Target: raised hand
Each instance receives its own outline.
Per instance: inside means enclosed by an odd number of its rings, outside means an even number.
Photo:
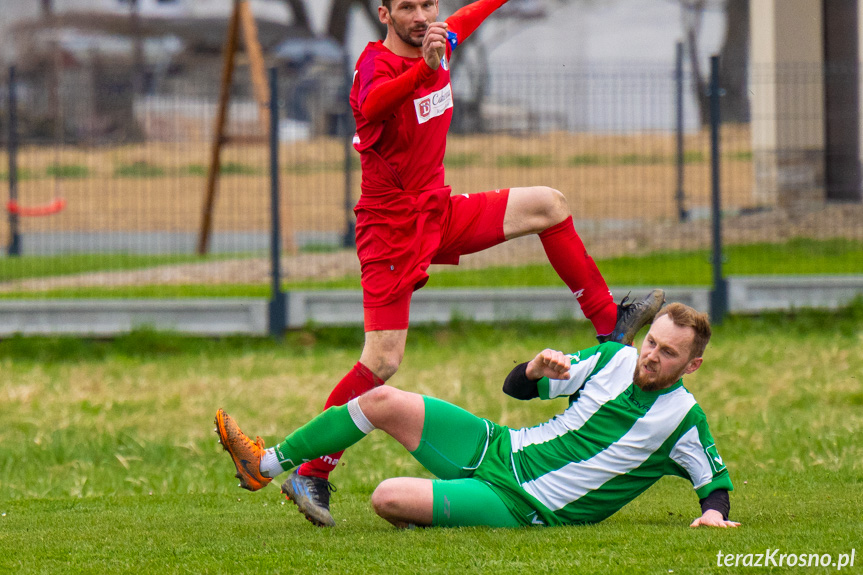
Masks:
[[[441,60],[445,55],[445,50],[447,38],[447,32],[448,24],[445,22],[434,22],[429,25],[424,38],[422,48],[423,56],[428,66],[433,69],[437,69],[440,65]]]
[[[559,351],[550,349],[546,349],[541,352],[532,360],[527,364],[526,373],[527,377],[532,380],[537,380],[543,377],[547,377],[551,379],[567,379],[570,377],[569,370],[571,366],[571,361],[569,356]]]

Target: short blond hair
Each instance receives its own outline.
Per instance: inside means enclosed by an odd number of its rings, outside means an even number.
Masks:
[[[674,302],[667,305],[660,310],[655,317],[654,321],[663,315],[667,315],[675,325],[682,327],[691,327],[695,333],[690,354],[690,359],[702,357],[708,343],[711,337],[712,333],[708,315],[680,302]]]

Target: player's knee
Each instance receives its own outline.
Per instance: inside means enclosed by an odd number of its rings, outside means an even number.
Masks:
[[[403,358],[404,354],[404,350],[391,350],[377,353],[369,358],[365,352],[361,358],[361,362],[365,365],[378,377],[385,381],[392,377],[397,371]]]
[[[396,373],[400,366],[403,356],[403,352],[391,352],[383,355],[380,359],[378,366],[379,372],[376,372],[379,377],[385,381],[392,377]]]
[[[376,428],[389,432],[392,425],[405,420],[405,398],[411,394],[388,385],[382,385],[365,393],[360,397],[359,404],[365,415]]]
[[[388,385],[382,385],[367,392],[362,396],[361,403],[364,409],[371,409],[388,412],[394,410],[399,400],[399,396],[405,392]]]
[[[371,499],[372,506],[376,514],[385,519],[390,520],[395,520],[399,519],[399,515],[401,499],[394,479],[388,479],[380,483],[373,493]]]
[[[542,192],[544,211],[549,227],[558,223],[570,216],[570,210],[565,196],[558,190],[548,187],[543,187]]]

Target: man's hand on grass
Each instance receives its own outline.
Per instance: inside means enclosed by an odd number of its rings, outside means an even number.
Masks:
[[[741,526],[740,522],[736,522],[725,520],[720,512],[709,508],[701,517],[697,518],[691,523],[690,527],[695,528],[701,526],[727,528],[731,527],[735,528]]]

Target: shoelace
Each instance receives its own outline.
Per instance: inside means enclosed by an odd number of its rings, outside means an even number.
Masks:
[[[327,491],[330,493],[335,493],[337,490],[336,486],[332,483],[328,481],[325,480],[326,486]]]
[[[327,480],[319,478],[315,478],[312,482],[311,480],[310,490],[316,499],[318,495],[318,488],[325,486],[321,484],[325,484],[326,490],[328,494],[337,492],[337,489],[335,485]]]
[[[627,310],[634,305],[637,305],[634,303],[627,303],[631,294],[631,290],[627,295],[623,297],[619,305],[625,312]]]

